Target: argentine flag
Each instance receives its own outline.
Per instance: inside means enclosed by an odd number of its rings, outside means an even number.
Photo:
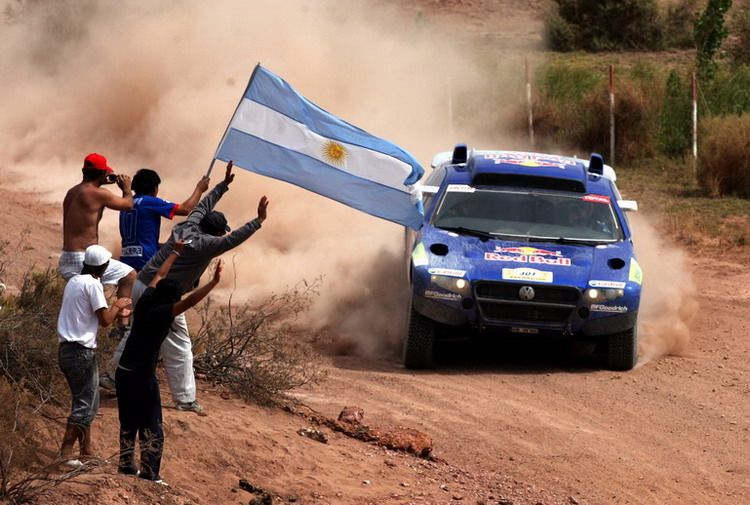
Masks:
[[[398,146],[368,133],[325,111],[298,93],[283,79],[259,65],[254,70],[242,99],[217,150],[215,158],[226,162],[233,160],[235,165],[247,170],[291,183],[375,216],[417,229],[421,226],[423,215],[420,196],[415,185],[425,171],[412,156]]]

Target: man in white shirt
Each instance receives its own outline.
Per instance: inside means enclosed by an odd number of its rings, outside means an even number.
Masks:
[[[60,344],[58,354],[59,365],[71,389],[72,399],[71,409],[61,447],[60,455],[67,465],[75,467],[82,465],[81,461],[72,457],[74,444],[78,439],[80,447],[80,456],[84,458],[95,456],[91,444],[90,426],[98,410],[99,401],[98,370],[95,353],[96,345],[96,336],[99,325],[108,326],[118,317],[128,317],[130,310],[126,308],[131,304],[130,298],[118,298],[109,308],[104,294],[101,278],[109,264],[112,254],[100,245],[92,245],[85,249],[83,267],[81,273],[71,278],[65,288],[57,325],[58,340]]]

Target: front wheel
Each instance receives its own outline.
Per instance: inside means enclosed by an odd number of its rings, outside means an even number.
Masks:
[[[403,349],[403,362],[405,367],[409,369],[416,369],[431,368],[433,359],[433,351],[435,336],[435,322],[419,313],[411,306],[409,318],[408,330]]]
[[[637,329],[634,327],[628,330],[607,336],[608,344],[607,365],[610,370],[625,371],[633,369],[637,362]]]

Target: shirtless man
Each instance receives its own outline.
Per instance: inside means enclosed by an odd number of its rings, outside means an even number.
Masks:
[[[105,157],[93,152],[85,158],[82,170],[83,176],[82,182],[71,188],[67,193],[63,203],[63,250],[59,261],[58,272],[67,280],[81,272],[86,247],[98,243],[98,226],[105,207],[115,210],[130,210],[133,206],[133,197],[131,193],[131,178],[126,175],[115,175],[108,165]],[[117,298],[129,298],[136,275],[135,269],[121,262],[112,259],[101,280],[103,284],[117,285]],[[122,191],[122,196],[118,196],[101,186],[115,182]],[[127,324],[127,319],[121,319],[121,324]]]

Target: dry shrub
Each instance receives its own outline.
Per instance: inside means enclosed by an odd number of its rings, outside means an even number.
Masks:
[[[713,195],[733,195],[745,198],[750,197],[750,114],[744,114],[710,118],[706,118],[701,124],[701,145],[699,151],[698,168],[698,181],[703,188]]]
[[[59,466],[59,461],[45,455],[44,447],[50,444],[49,436],[43,419],[38,413],[40,406],[34,396],[27,391],[14,386],[0,378],[0,422],[0,502],[14,505],[31,503],[60,484],[82,474],[88,473],[105,464],[107,460],[93,459],[85,462],[83,466],[73,469],[64,469]]]
[[[665,47],[671,48],[690,49],[694,47],[693,30],[695,22],[699,12],[699,0],[676,0],[666,6],[666,13],[664,25],[664,41]]]
[[[562,51],[582,50],[595,52],[633,49],[648,50],[662,49],[663,40],[663,25],[661,12],[656,0],[554,0],[558,7],[547,14],[545,26],[546,40],[551,49]]]
[[[651,156],[655,153],[656,128],[650,98],[640,83],[627,80],[618,81],[615,100],[615,160],[620,163]],[[590,93],[582,102],[572,140],[574,144],[588,151],[603,153],[609,153],[610,149],[610,101],[608,89],[604,89]]]
[[[67,398],[67,386],[57,366],[56,323],[65,283],[54,271],[49,269],[41,272],[29,272],[25,275],[19,293],[15,296],[6,296],[0,303],[0,375],[13,385],[24,389],[33,395],[39,404],[50,402],[61,405]]]
[[[750,64],[750,2],[746,0],[737,3],[735,7],[731,24],[731,30],[735,37],[731,39],[733,43],[729,44],[728,50],[735,64]]]
[[[325,375],[311,346],[311,336],[304,330],[293,326],[298,316],[309,309],[318,290],[321,280],[317,279],[312,283],[304,282],[292,289],[279,295],[274,295],[254,305],[244,304],[233,308],[231,299],[227,305],[216,307],[209,301],[200,306],[201,326],[194,338],[196,351],[194,361],[196,371],[215,383],[224,384],[245,400],[268,404],[277,404],[283,400],[286,392],[306,384],[320,382]]]
[[[534,126],[540,148],[567,146],[586,153],[599,152],[609,158],[610,150],[610,101],[605,69],[589,68],[582,66],[556,64],[542,70],[537,80],[540,90],[534,104]],[[636,65],[616,77],[615,116],[615,155],[617,164],[651,156],[657,151],[659,137],[660,115],[664,94],[658,75],[660,71],[649,65]],[[526,128],[526,112],[519,108],[513,120],[516,130],[521,131]]]
[[[14,388],[4,380],[0,380],[0,432],[0,499],[6,499],[12,503],[19,502],[18,489],[15,477],[37,463],[39,444],[34,438],[29,436],[33,429],[31,422],[31,417],[28,406],[29,400],[24,392]]]

